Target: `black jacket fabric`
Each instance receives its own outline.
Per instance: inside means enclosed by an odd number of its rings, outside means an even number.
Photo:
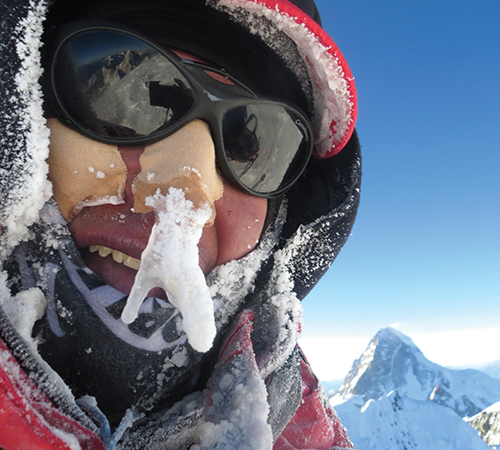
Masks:
[[[298,408],[301,394],[300,355],[295,346],[300,319],[296,301],[302,300],[329,268],[350,234],[359,204],[361,168],[360,146],[355,132],[340,153],[325,159],[312,158],[301,178],[282,199],[270,201],[266,227],[255,253],[260,255],[254,265],[251,283],[247,283],[240,266],[238,281],[229,286],[229,293],[222,288],[226,269],[216,269],[207,279],[217,287],[220,298],[238,299],[218,312],[218,336],[211,352],[200,354],[186,346],[182,348],[186,364],[177,371],[171,369],[166,376],[169,381],[160,389],[151,386],[158,376],[160,368],[173,360],[180,347],[171,348],[156,354],[115,344],[89,306],[80,304],[72,276],[63,270],[70,265],[81,274],[85,272],[84,265],[51,198],[50,184],[46,181],[49,133],[45,127],[40,79],[42,72],[40,65],[41,42],[47,2],[39,0],[3,0],[0,4],[0,88],[0,257],[2,264],[0,315],[0,336],[21,366],[61,411],[91,430],[98,432],[96,413],[89,402],[75,402],[75,397],[95,396],[110,422],[112,431],[122,426],[125,439],[107,448],[136,448],[149,436],[149,449],[161,448],[146,431],[152,424],[143,417],[152,417],[159,423],[182,413],[173,407],[176,401],[193,396],[195,404],[209,380],[234,368],[217,369],[220,349],[234,330],[234,325],[246,310],[254,316],[251,337],[254,355],[261,377],[275,400],[270,406],[270,422],[275,440]],[[287,64],[277,60],[275,66],[281,86],[307,111],[314,115],[315,104],[310,85],[299,80],[304,64],[290,77]],[[49,2],[49,24],[68,19],[62,2]],[[150,385],[134,386],[131,381],[142,366],[150,364]],[[96,342],[107,342],[100,355],[85,355],[90,342],[81,338],[95,333]],[[295,4],[320,24],[318,11],[313,1],[293,0]],[[50,331],[52,313],[57,315],[66,336],[64,342]],[[90,276],[84,280],[89,291],[104,284],[99,279]],[[210,50],[210,58],[224,65],[226,56],[219,50]],[[262,73],[270,81],[269,70],[249,64],[247,73]],[[140,21],[130,15],[121,17],[120,22],[144,27]],[[260,52],[266,45],[260,42],[248,46],[248,52]],[[202,42],[193,39],[184,43],[195,51]],[[135,408],[136,418],[123,419],[131,407]],[[28,325],[19,321],[19,313],[24,308]],[[255,89],[266,90],[269,83],[257,82]],[[77,320],[63,318],[62,310],[70,312]],[[254,36],[245,35],[243,42],[260,40]],[[275,48],[262,53],[275,59]],[[62,8],[57,17],[51,16],[53,8]],[[53,279],[47,271],[47,267],[55,267]],[[36,311],[35,305],[44,304],[46,310]],[[40,291],[45,298],[45,303],[36,296]],[[288,37],[283,45],[292,46]],[[113,352],[113,361],[105,357]],[[14,313],[12,298],[17,300]]]

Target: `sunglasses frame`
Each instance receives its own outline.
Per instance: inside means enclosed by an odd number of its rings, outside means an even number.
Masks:
[[[183,59],[169,49],[160,46],[134,31],[112,24],[78,23],[62,29],[51,54],[50,69],[50,102],[56,116],[72,129],[94,140],[112,145],[127,146],[148,145],[168,137],[193,120],[200,119],[209,124],[216,151],[216,164],[224,178],[245,192],[257,197],[272,198],[280,197],[293,185],[302,174],[312,154],[313,148],[313,137],[312,128],[308,118],[298,107],[285,100],[255,95],[250,89],[223,70],[199,62]],[[145,136],[115,138],[98,134],[87,128],[80,121],[73,119],[71,113],[66,108],[58,93],[55,73],[58,56],[63,46],[74,37],[83,32],[105,31],[127,36],[142,42],[168,60],[188,82],[194,96],[193,104],[185,116],[169,127]],[[246,106],[250,104],[279,106],[291,114],[295,125],[303,136],[307,146],[300,168],[296,174],[272,192],[260,192],[246,186],[234,172],[230,164],[228,154],[225,149],[223,133],[223,119],[226,112],[241,106]],[[227,84],[214,78],[211,74],[215,74],[228,80]],[[297,153],[302,150],[298,148]]]

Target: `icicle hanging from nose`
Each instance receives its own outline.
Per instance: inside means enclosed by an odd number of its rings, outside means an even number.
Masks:
[[[146,148],[140,159],[141,171],[134,181],[134,212],[155,212],[156,221],[147,246],[141,257],[141,264],[121,319],[128,324],[134,321],[142,303],[151,289],[159,287],[165,290],[171,303],[179,308],[183,317],[182,326],[191,345],[198,351],[209,351],[216,333],[212,300],[202,271],[199,266],[198,245],[204,226],[213,224],[215,217],[215,201],[223,195],[223,183],[215,168],[215,150],[208,126],[198,119],[187,125],[173,135]]]

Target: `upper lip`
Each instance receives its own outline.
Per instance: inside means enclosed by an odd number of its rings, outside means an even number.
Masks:
[[[103,214],[102,207],[95,207],[100,209],[100,211],[91,211],[85,212],[78,216],[69,224],[69,228],[76,246],[79,249],[88,247],[92,245],[98,245],[105,246],[123,253],[136,259],[140,259],[142,253],[146,247],[154,224],[154,213],[140,214],[117,212],[110,214]],[[123,216],[123,224],[116,219]]]

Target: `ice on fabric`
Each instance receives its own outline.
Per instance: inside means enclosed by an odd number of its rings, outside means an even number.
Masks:
[[[0,208],[0,226],[7,229],[0,243],[0,256],[4,256],[19,242],[27,236],[29,226],[37,220],[39,211],[51,195],[51,187],[46,178],[47,166],[45,162],[48,152],[49,131],[46,127],[42,107],[42,94],[38,81],[42,72],[40,61],[40,47],[45,3],[33,3],[26,16],[21,19],[12,36],[16,41],[15,52],[21,63],[19,71],[15,75],[15,92],[4,91],[5,102],[10,106],[0,113],[6,126],[0,140],[0,144],[4,153],[11,162],[7,169],[1,170],[0,187],[2,194],[2,204]],[[5,65],[2,69],[7,73],[12,66],[4,61]]]
[[[27,343],[32,341],[31,337],[33,324],[42,317],[45,312],[47,302],[43,293],[39,288],[32,288],[21,292],[12,298],[10,296],[1,296],[0,303],[4,311],[18,331]]]
[[[246,310],[240,316],[228,340],[223,347],[219,361],[215,368],[205,394],[207,398],[205,411],[207,422],[200,424],[195,433],[195,444],[190,450],[214,450],[221,447],[241,450],[268,449],[272,448],[272,435],[271,428],[267,421],[269,411],[266,386],[259,373],[253,349],[251,338],[253,314]]]
[[[352,76],[340,53],[332,41],[325,43],[315,34],[301,22],[278,8],[272,8],[263,3],[244,0],[219,0],[211,3],[214,7],[225,11],[232,15],[233,20],[242,24],[252,33],[259,36],[266,44],[282,55],[292,72],[296,72],[294,57],[283,52],[277,31],[283,32],[293,39],[302,58],[309,63],[309,73],[305,76],[312,82],[315,114],[312,122],[315,139],[315,150],[320,158],[330,153],[335,154],[343,147],[350,135],[356,118],[355,91]],[[267,22],[258,21],[257,18],[266,18]]]
[[[25,422],[29,424],[32,433],[42,435],[47,434],[48,429],[52,435],[52,443],[62,449],[75,450],[81,450],[83,449],[76,435],[72,432],[71,427],[68,423],[63,420],[51,420],[50,414],[52,406],[49,400],[34,382],[22,369],[9,351],[4,349],[3,344],[0,350],[0,366],[3,379],[6,375],[14,387],[10,392],[5,410],[1,411],[3,416],[9,409],[8,402],[20,402],[22,405]],[[2,431],[10,430],[9,422],[6,426],[2,421]],[[14,415],[14,424],[16,419]]]
[[[201,237],[203,228],[212,215],[212,209],[208,203],[199,208],[195,208],[192,202],[186,199],[183,190],[171,187],[167,195],[162,195],[159,191],[146,199],[146,205],[155,211],[156,219],[148,244],[141,257],[142,262],[121,318],[126,323],[134,322],[140,307],[150,290],[156,287],[162,287],[166,292],[170,303],[179,308],[183,317],[182,326],[193,348],[202,352],[210,350],[216,332],[213,303],[204,275],[199,265],[198,243]]]

